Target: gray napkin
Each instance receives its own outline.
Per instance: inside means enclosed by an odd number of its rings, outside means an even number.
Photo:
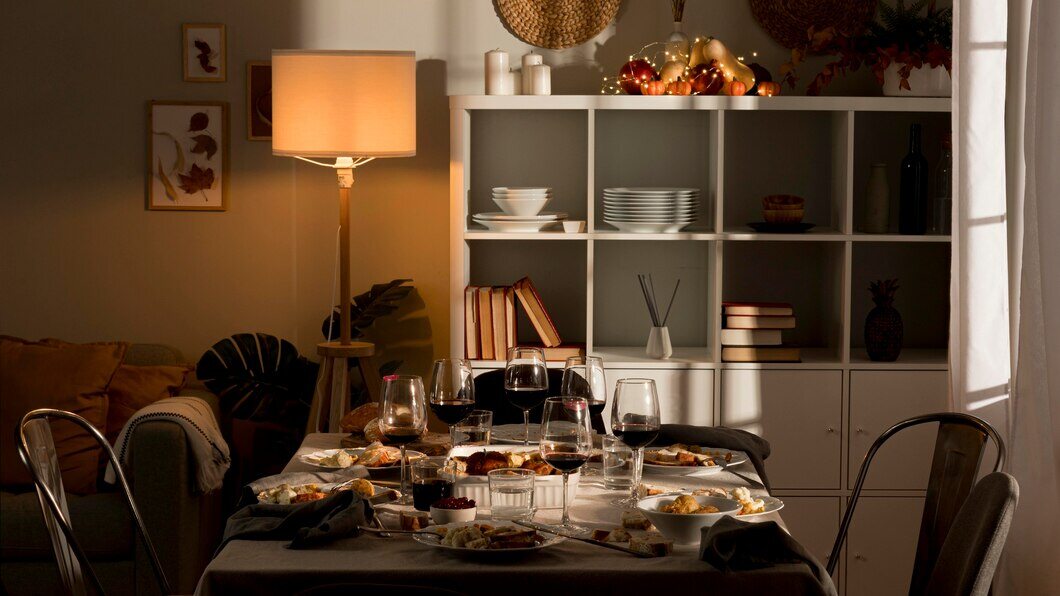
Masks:
[[[227,522],[223,539],[215,554],[219,553],[230,540],[291,540],[289,548],[296,549],[309,548],[341,538],[360,535],[359,526],[367,525],[375,514],[370,504],[353,491],[340,491],[320,500],[292,505],[260,504],[249,505],[234,513]]]
[[[369,474],[367,469],[362,465],[355,465],[348,468],[334,472],[299,472],[285,473],[264,477],[248,484],[242,489],[237,507],[241,507],[258,503],[257,496],[260,492],[286,483],[291,486],[309,484],[319,484],[340,483],[355,478],[367,478]]]
[[[724,427],[710,427],[676,424],[662,424],[657,438],[652,444],[656,446],[664,446],[679,443],[742,451],[746,452],[757,473],[767,490],[771,487],[766,474],[764,461],[770,454],[771,450],[769,442],[758,436],[743,430]]]
[[[836,588],[823,566],[800,544],[775,522],[747,522],[726,515],[709,528],[703,528],[700,547],[700,559],[725,572],[754,570],[782,564],[804,563],[809,568],[819,587],[819,593],[828,596],[837,596]]]

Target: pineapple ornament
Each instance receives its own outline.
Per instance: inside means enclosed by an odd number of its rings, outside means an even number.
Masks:
[[[893,306],[895,294],[899,288],[897,279],[872,281],[869,287],[875,307],[870,311],[866,319],[864,337],[869,358],[873,361],[891,362],[897,360],[902,348],[904,329],[901,315]]]

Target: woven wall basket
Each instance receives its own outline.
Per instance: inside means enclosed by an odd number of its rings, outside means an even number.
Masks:
[[[841,32],[848,33],[860,32],[874,15],[878,0],[750,0],[750,5],[755,18],[763,29],[775,40],[785,47],[790,48],[805,45],[808,41],[807,31],[811,26],[818,30],[834,26]]]
[[[584,43],[597,35],[616,17],[622,0],[495,0],[496,9],[501,19],[516,37],[534,46],[552,49],[563,49]]]

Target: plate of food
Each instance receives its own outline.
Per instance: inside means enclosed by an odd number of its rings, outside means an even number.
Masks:
[[[734,513],[735,517],[746,518],[759,516],[781,510],[784,506],[783,501],[775,497],[767,495],[753,496],[747,487],[737,487],[731,490],[720,488],[706,488],[692,490],[691,494],[695,496],[712,496],[730,499],[740,503],[740,510]]]
[[[303,455],[299,458],[301,462],[316,467],[330,469],[343,469],[358,464],[363,465],[370,471],[376,471],[394,468],[400,466],[400,449],[392,446],[385,446],[378,442],[374,442],[363,448],[344,448],[323,450]],[[422,452],[408,450],[407,456],[410,462],[426,457]]]
[[[449,524],[430,526],[426,532],[413,534],[412,538],[417,542],[431,547],[456,553],[490,557],[528,553],[550,547],[564,541],[564,537],[537,530],[501,523],[467,522],[457,522]]]
[[[258,493],[257,497],[258,503],[287,505],[313,501],[323,499],[337,491],[352,490],[367,499],[390,490],[375,486],[365,479],[358,478],[340,483],[331,483],[290,485],[285,483]]]
[[[644,456],[644,469],[664,474],[682,475],[691,474],[699,476],[709,475],[723,471],[727,466],[740,464],[748,460],[745,454],[728,450],[682,444],[676,444],[666,447],[645,449]]]

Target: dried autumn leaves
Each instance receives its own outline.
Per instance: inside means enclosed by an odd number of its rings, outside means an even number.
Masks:
[[[210,45],[205,41],[200,39],[194,40],[194,46],[199,52],[196,57],[199,62],[201,68],[208,73],[214,73],[219,69],[210,63],[215,54],[211,49]]]
[[[195,163],[185,172],[185,158],[183,144],[172,134],[164,131],[154,133],[168,137],[173,140],[176,151],[176,157],[173,169],[179,180],[179,187],[185,194],[192,195],[200,192],[206,202],[210,201],[205,191],[213,187],[215,180],[214,170],[208,166],[204,168]],[[209,115],[204,112],[196,112],[191,116],[186,134],[192,145],[189,151],[194,154],[203,155],[207,161],[211,160],[218,150],[217,140],[209,133]],[[167,198],[174,202],[178,199],[177,191],[163,167],[160,157],[157,164],[157,173],[164,187]]]

